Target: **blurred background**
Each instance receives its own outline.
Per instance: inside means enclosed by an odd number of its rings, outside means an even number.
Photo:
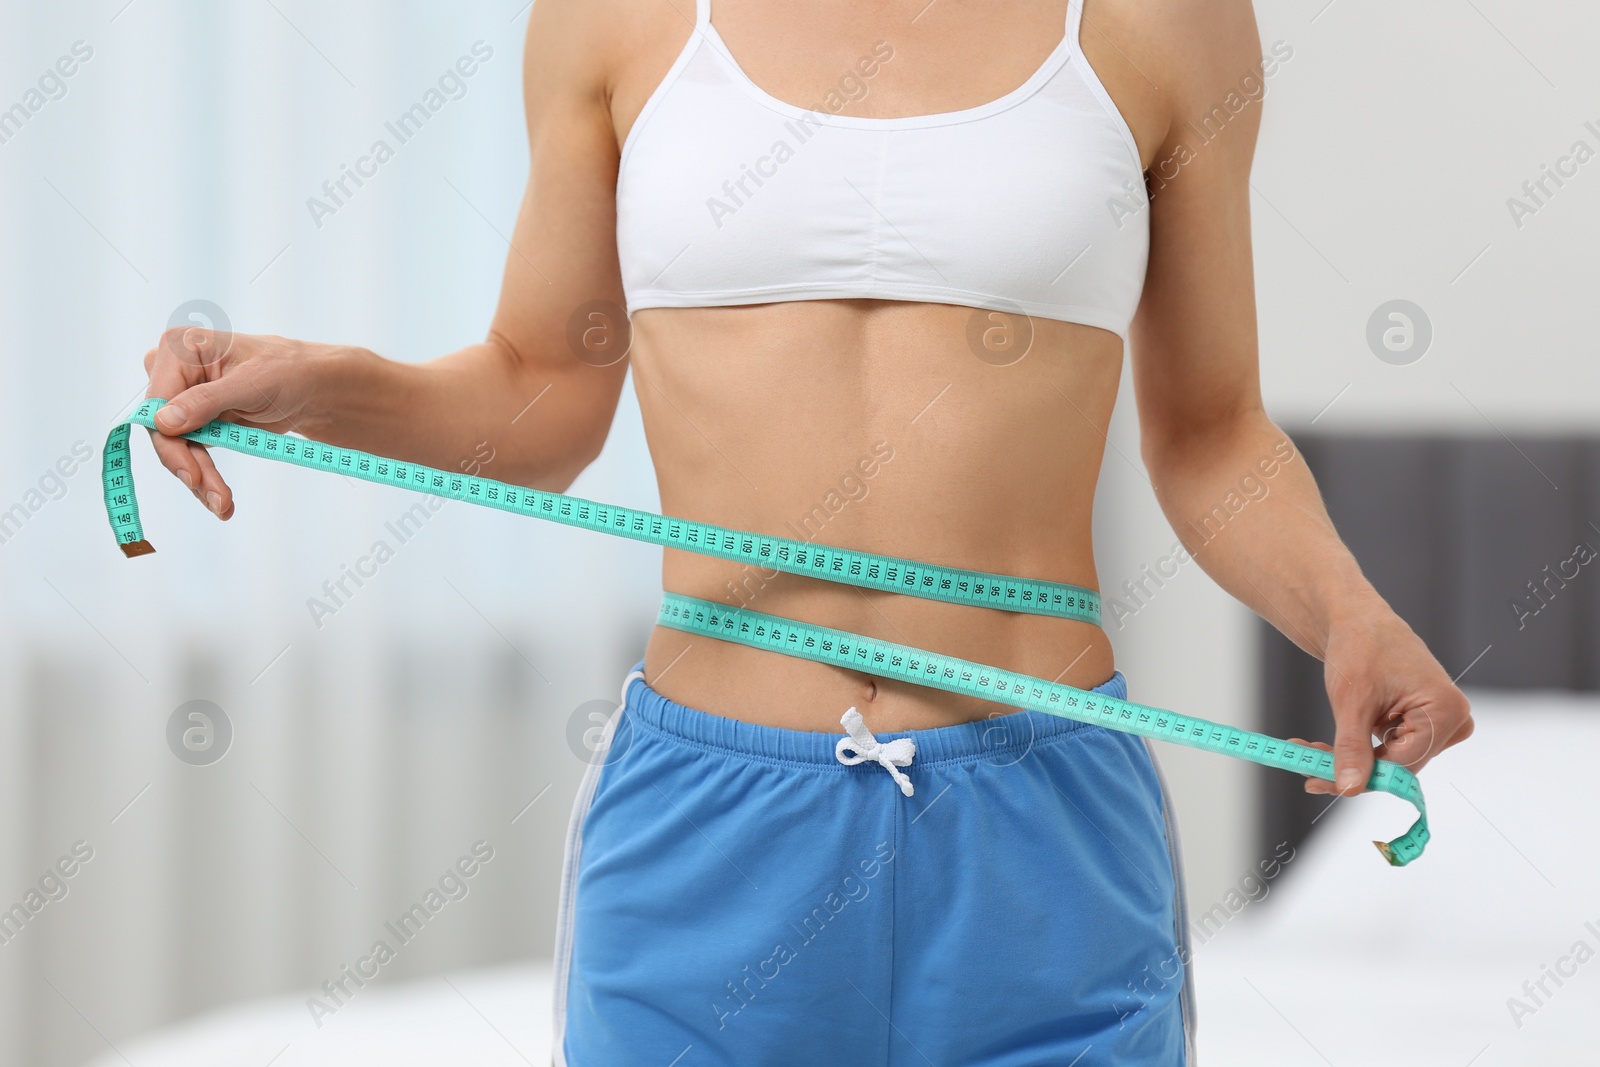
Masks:
[[[642,648],[660,587],[658,550],[450,504],[396,538],[391,525],[417,501],[405,494],[223,455],[239,511],[225,527],[200,510],[134,437],[145,525],[160,553],[130,564],[114,548],[99,493],[99,453],[107,428],[143,395],[142,355],[173,321],[360,344],[397,359],[424,360],[483,337],[527,168],[518,79],[528,6],[520,0],[315,4],[302,0],[66,0],[0,6],[0,384],[10,405],[0,436],[0,907],[28,912],[0,933],[0,1065],[548,1061],[548,972],[563,833],[594,725]],[[1420,864],[1391,871],[1365,842],[1399,833],[1410,815],[1388,797],[1308,806],[1291,778],[1163,746],[1183,832],[1196,937],[1202,1056],[1224,1063],[1589,1064],[1600,1030],[1600,898],[1590,750],[1600,741],[1596,662],[1600,588],[1578,546],[1600,547],[1600,373],[1594,316],[1600,189],[1600,14],[1578,3],[1381,5],[1361,0],[1261,0],[1261,43],[1277,54],[1252,183],[1263,378],[1269,409],[1301,445],[1364,564],[1475,699],[1483,734],[1426,773],[1436,840]],[[1096,516],[1102,590],[1124,602],[1106,623],[1135,699],[1249,727],[1331,739],[1316,665],[1271,635],[1192,564],[1153,584],[1174,541],[1143,474],[1131,401],[1115,416]],[[305,1007],[463,856],[491,857],[360,994],[320,1021]],[[630,390],[603,455],[572,492],[654,511],[658,503]],[[477,61],[423,127],[333,212],[308,207],[461,57]],[[382,540],[395,551],[329,614],[308,608]],[[215,734],[199,754],[180,742],[197,709]]]

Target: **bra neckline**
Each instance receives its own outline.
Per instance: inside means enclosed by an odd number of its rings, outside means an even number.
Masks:
[[[1032,96],[1058,72],[1073,53],[1071,33],[1065,29],[1061,38],[1039,67],[1019,86],[997,98],[965,109],[920,115],[883,117],[842,115],[815,111],[789,103],[771,94],[750,78],[714,25],[707,19],[695,29],[720,57],[741,90],[768,108],[796,119],[805,119],[818,125],[871,130],[913,129],[956,124],[982,119],[1014,107]]]

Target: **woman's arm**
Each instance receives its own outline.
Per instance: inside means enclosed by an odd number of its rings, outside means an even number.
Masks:
[[[448,469],[482,458],[484,443],[494,451],[490,474],[501,480],[547,489],[563,490],[598,453],[608,433],[627,363],[579,359],[568,343],[568,322],[583,305],[598,301],[620,308],[623,298],[616,256],[614,202],[618,150],[610,114],[608,57],[616,56],[608,20],[579,0],[541,0],[530,13],[524,68],[525,101],[531,156],[529,180],[508,253],[499,305],[487,340],[425,363],[393,362],[361,348],[317,344],[268,336],[225,335],[195,328],[170,330],[146,357],[150,396],[167,397],[153,442],[163,463],[223,519],[233,511],[232,494],[203,446],[175,437],[217,417],[306,435],[315,439]],[[625,345],[626,320],[608,323],[622,335],[608,343]],[[591,322],[590,339],[608,324]]]
[[[1216,5],[1163,5],[1183,25],[1162,37],[1186,44],[1163,57],[1161,83],[1169,108],[1169,133],[1152,166],[1152,246],[1146,285],[1130,340],[1144,456],[1158,500],[1190,553],[1220,585],[1275,625],[1305,651],[1322,659],[1336,726],[1335,754],[1338,785],[1308,779],[1309,792],[1357,792],[1370,776],[1374,755],[1415,768],[1473,731],[1467,701],[1421,641],[1374,590],[1333,528],[1311,474],[1285,434],[1265,414],[1260,395],[1249,208],[1249,172],[1260,118],[1261,50],[1249,0],[1229,0]],[[1203,141],[1194,127],[1208,116],[1214,135]]]

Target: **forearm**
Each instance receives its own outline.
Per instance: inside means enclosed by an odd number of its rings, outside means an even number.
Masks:
[[[498,480],[549,490],[563,491],[600,450],[611,412],[596,410],[591,382],[576,381],[576,374],[596,375],[603,372],[572,359],[572,369],[555,364],[531,365],[518,359],[508,344],[493,338],[424,363],[393,362],[364,349],[334,349],[315,359],[315,388],[301,430],[314,439],[448,470],[474,469]]]
[[[1218,584],[1269,621],[1309,654],[1324,658],[1333,629],[1341,623],[1392,615],[1339,537],[1327,515],[1313,477],[1291,439],[1258,409],[1173,440],[1146,445],[1146,459],[1160,504],[1189,553]]]

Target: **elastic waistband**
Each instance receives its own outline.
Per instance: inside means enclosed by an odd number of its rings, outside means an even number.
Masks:
[[[751,723],[690,708],[664,697],[642,679],[642,660],[629,672],[634,675],[626,688],[625,714],[647,727],[690,742],[756,758],[795,763],[840,766],[834,749],[844,730],[829,733],[794,730]],[[1048,738],[1070,734],[1080,730],[1104,728],[1026,709],[947,727],[875,735],[883,742],[906,736],[915,741],[918,765],[934,762],[997,757],[1022,752]],[[1113,677],[1092,691],[1121,700],[1127,699],[1126,681],[1121,672],[1114,672]]]

